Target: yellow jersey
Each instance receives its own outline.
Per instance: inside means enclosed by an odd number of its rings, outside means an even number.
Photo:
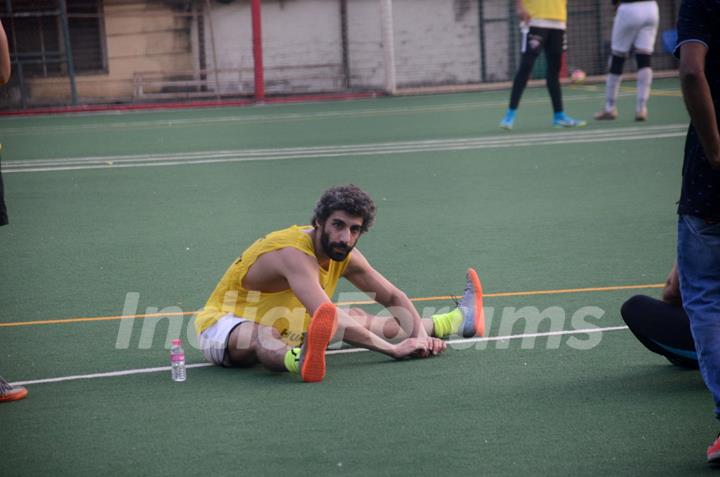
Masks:
[[[224,315],[231,313],[238,317],[276,328],[280,333],[284,341],[291,346],[299,346],[302,342],[311,318],[302,304],[290,289],[278,292],[263,292],[245,289],[242,284],[249,269],[261,255],[289,247],[297,249],[312,257],[316,257],[314,248],[310,234],[311,226],[295,226],[273,232],[253,243],[227,270],[203,308],[195,315],[195,329],[198,334],[210,327]],[[320,267],[319,281],[321,286],[328,296],[332,297],[338,282],[348,265],[351,255],[351,253],[341,262],[331,260],[327,270]]]
[[[534,19],[553,20],[553,21],[566,22],[567,18],[567,0],[523,0],[523,4],[533,20]]]

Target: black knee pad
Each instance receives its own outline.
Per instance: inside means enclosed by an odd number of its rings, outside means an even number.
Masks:
[[[637,67],[638,70],[643,68],[650,67],[651,65],[651,55],[647,54],[637,54],[635,55],[636,59]]]
[[[620,75],[622,74],[625,60],[625,57],[619,56],[613,54],[611,57],[610,72],[611,74]]]

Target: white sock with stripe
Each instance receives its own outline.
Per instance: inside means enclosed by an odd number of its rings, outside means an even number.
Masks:
[[[639,112],[643,111],[647,106],[648,99],[649,99],[653,75],[652,69],[649,67],[638,69],[637,76],[637,98],[636,111]]]
[[[616,106],[616,102],[620,87],[622,79],[622,75],[620,75],[609,73],[606,80],[606,96],[605,111],[613,111]]]

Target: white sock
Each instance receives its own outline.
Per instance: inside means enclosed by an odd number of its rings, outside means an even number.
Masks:
[[[652,69],[649,67],[638,69],[637,74],[637,98],[636,111],[639,112],[645,109],[649,98],[653,75]]]
[[[618,75],[609,73],[606,80],[606,97],[605,110],[610,111],[614,110],[622,79],[622,75]]]

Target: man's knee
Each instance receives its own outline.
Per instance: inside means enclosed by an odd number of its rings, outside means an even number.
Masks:
[[[228,338],[227,349],[228,355],[233,365],[244,366],[248,366],[257,363],[257,354],[258,332],[257,334],[258,325],[252,322],[244,322],[235,327]]]
[[[363,310],[359,308],[350,308],[347,310],[347,314],[351,316],[353,318],[362,322],[366,321],[370,315],[368,313]]]
[[[346,310],[346,318],[344,318],[342,314],[339,315],[338,330],[336,334],[337,335],[336,339],[341,339],[345,329],[359,327],[373,331],[378,325],[376,317],[359,308],[350,308]]]

